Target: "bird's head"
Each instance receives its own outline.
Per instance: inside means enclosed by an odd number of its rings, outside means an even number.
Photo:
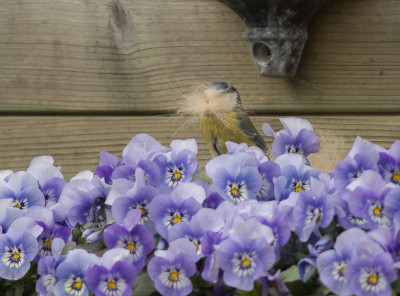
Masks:
[[[210,116],[221,117],[231,112],[243,112],[240,97],[238,91],[233,86],[228,83],[222,82],[215,82],[205,86],[200,87],[191,93],[185,96],[180,105],[178,112],[177,114],[195,117]]]

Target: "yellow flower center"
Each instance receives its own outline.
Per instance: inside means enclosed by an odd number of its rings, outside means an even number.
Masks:
[[[373,211],[375,215],[380,215],[381,213],[381,209],[377,206],[376,206]]]
[[[395,172],[397,173],[394,173],[392,178],[394,182],[398,183],[400,180],[400,173],[399,172]]]
[[[140,210],[142,215],[143,215],[144,211],[144,208],[140,206],[136,206],[138,207],[136,208]]]
[[[244,267],[248,267],[250,264],[250,260],[248,258],[244,258],[242,261],[242,266]]]
[[[232,194],[236,196],[238,193],[238,189],[236,188],[232,188],[231,191]]]
[[[368,282],[372,284],[376,284],[378,280],[378,279],[377,275],[374,274],[370,276],[369,275]]]
[[[180,222],[181,222],[181,219],[180,215],[176,214],[177,215],[174,215],[173,219],[173,223],[176,224]]]
[[[199,248],[199,243],[196,241],[193,242],[194,244],[197,251]]]
[[[111,289],[115,289],[116,285],[116,282],[112,280],[111,279],[108,283],[108,287]]]
[[[76,279],[76,280],[74,284],[74,286],[76,289],[80,289],[82,286],[82,280],[83,279],[80,278]]]
[[[52,247],[51,246],[51,240],[49,239],[47,239],[44,243],[43,245],[48,248]]]
[[[131,242],[129,242],[126,247],[129,251],[131,251],[135,250],[135,244]]]
[[[173,270],[170,274],[170,278],[172,281],[176,281],[178,278],[178,272],[174,271]]]
[[[16,252],[14,253],[13,254],[13,258],[14,260],[18,260],[20,256],[20,253]]]
[[[295,190],[296,192],[300,192],[302,190],[302,186],[299,184],[295,186]]]
[[[343,275],[344,275],[346,268],[346,266],[344,266],[340,269],[340,273]]]
[[[182,174],[178,171],[175,171],[174,176],[175,179],[179,179],[181,175]]]
[[[14,208],[21,209],[22,208],[20,204],[18,203],[17,202],[14,206]]]

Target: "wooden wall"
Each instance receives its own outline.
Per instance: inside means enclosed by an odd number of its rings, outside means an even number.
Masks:
[[[230,82],[241,92],[244,107],[251,112],[254,123],[260,129],[263,122],[270,122],[275,129],[281,129],[278,116],[299,116],[309,119],[315,126],[317,133],[324,135],[325,147],[335,144],[337,137],[342,138],[348,150],[357,134],[387,147],[400,136],[400,2],[393,0],[333,0],[316,15],[310,24],[309,37],[296,78],[270,78],[258,76],[245,43],[241,37],[245,27],[237,15],[215,0],[1,0],[0,7],[0,169],[25,170],[31,158],[38,155],[52,154],[67,179],[83,169],[94,169],[98,162],[98,154],[101,149],[121,156],[121,150],[136,133],[147,132],[167,146],[172,139],[195,137],[199,144],[199,160],[203,166],[210,157],[197,125],[186,126],[185,120],[170,116],[181,94],[190,90],[198,83],[221,81]]]

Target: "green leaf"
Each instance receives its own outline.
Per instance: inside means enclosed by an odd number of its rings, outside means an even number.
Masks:
[[[286,283],[290,282],[294,282],[295,281],[300,280],[300,275],[299,277],[298,269],[297,265],[293,265],[288,269],[282,272],[281,275],[282,280]]]
[[[202,168],[195,172],[192,178],[192,181],[197,180],[201,180],[207,182],[209,184],[213,184],[212,179],[209,178],[205,170],[205,169]]]
[[[24,289],[23,285],[18,285],[15,289],[15,296],[22,296]]]
[[[329,288],[324,285],[323,285],[319,288],[323,293],[324,295],[328,295],[331,291]]]
[[[133,291],[132,296],[149,296],[153,293],[156,292],[153,281],[151,280],[146,272],[142,272],[144,273],[139,273],[139,274],[133,286]]]
[[[75,248],[82,249],[83,249],[90,253],[93,253],[104,250],[106,247],[104,244],[103,240],[102,240],[95,243],[90,243],[80,244]]]
[[[62,255],[67,255],[68,252],[76,248],[77,246],[77,244],[73,241],[68,241],[65,245],[62,251]]]
[[[392,290],[396,292],[396,293],[400,293],[400,276],[396,281],[391,284]]]

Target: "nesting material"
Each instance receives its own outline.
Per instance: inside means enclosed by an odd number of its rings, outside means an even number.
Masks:
[[[237,100],[237,94],[233,92],[224,92],[223,90],[219,90],[215,88],[206,88],[206,85],[201,84],[195,90],[185,95],[179,103],[177,113],[178,116],[187,117],[191,120],[198,121],[203,116],[209,116],[217,118],[223,122],[227,120],[225,115],[233,111],[238,112],[244,112]]]

